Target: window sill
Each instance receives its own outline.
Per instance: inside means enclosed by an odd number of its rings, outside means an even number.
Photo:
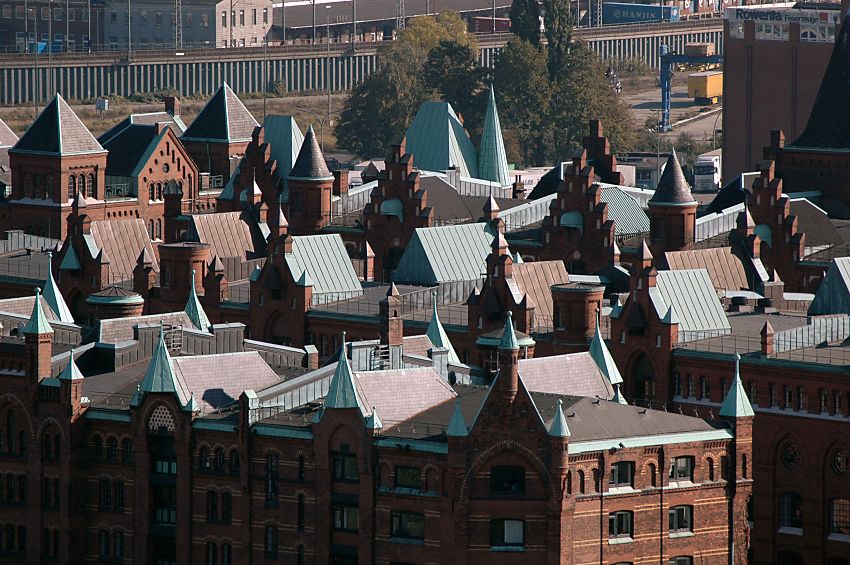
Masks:
[[[403,487],[396,487],[380,486],[377,491],[381,494],[389,494],[419,497],[437,497],[437,491],[422,491],[418,489]]]
[[[490,549],[491,552],[524,552],[525,550],[524,546],[491,546]]]
[[[673,539],[680,538],[687,538],[694,537],[694,532],[690,531],[678,531],[669,533],[669,538]]]
[[[850,543],[850,535],[846,534],[834,533],[830,533],[827,539],[830,541],[835,541],[845,543]]]
[[[424,540],[420,539],[399,537],[390,537],[390,543],[409,545],[424,545]]]
[[[618,537],[614,538],[609,538],[608,543],[610,545],[616,545],[633,543],[634,539],[631,537]]]
[[[783,526],[778,528],[777,532],[781,534],[791,535],[798,536],[803,536],[803,528]]]
[[[688,479],[682,480],[669,480],[667,487],[670,488],[686,488],[691,487],[697,485],[693,481]]]
[[[612,495],[619,494],[628,494],[641,492],[628,485],[623,486],[609,486],[608,490],[602,494],[608,494]]]

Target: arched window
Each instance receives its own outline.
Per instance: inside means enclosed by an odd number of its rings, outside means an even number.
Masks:
[[[7,446],[7,450],[9,453],[13,453],[15,448],[16,431],[15,428],[15,416],[13,411],[9,410],[6,415],[6,424]]]
[[[88,196],[88,194],[86,188],[86,177],[84,174],[80,174],[78,178],[79,191],[84,197]]]
[[[89,173],[88,178],[88,193],[94,198],[98,197],[96,181],[96,177],[93,173]]]
[[[221,496],[221,521],[228,523],[232,520],[232,494],[229,492],[223,492]]]
[[[76,176],[72,174],[69,176],[68,183],[68,192],[72,199],[77,197],[77,187]]]
[[[305,495],[302,493],[297,496],[297,527],[298,531],[304,531],[305,525]]]
[[[101,529],[99,532],[99,554],[101,559],[110,559],[110,545],[109,534],[107,530]]]
[[[568,471],[566,479],[566,484],[565,491],[566,489],[566,494],[572,494],[572,475],[571,471]]]
[[[830,504],[829,521],[829,531],[831,534],[850,535],[850,500],[846,499],[838,498],[832,500]]]
[[[207,521],[213,521],[217,520],[218,516],[218,494],[214,491],[211,490],[207,492]]]
[[[52,451],[53,445],[50,434],[44,433],[42,439],[42,459],[52,459]]]
[[[748,476],[748,462],[747,455],[743,453],[742,458],[741,468],[742,472],[742,478],[747,480]]]
[[[117,460],[118,456],[118,440],[114,437],[109,437],[107,441],[107,460],[113,461]]]
[[[581,494],[585,494],[586,490],[585,479],[585,475],[584,471],[579,470],[581,471],[578,471],[579,489],[579,493]]]
[[[265,530],[265,538],[264,542],[265,550],[265,556],[268,558],[276,558],[278,554],[278,528],[273,525],[266,525]]]
[[[708,477],[708,481],[715,481],[715,475],[714,462],[712,458],[708,458],[707,461]]]
[[[239,455],[237,449],[230,450],[229,459],[229,473],[235,475],[239,474],[239,469],[240,465],[239,460]]]
[[[27,452],[27,437],[24,431],[22,429],[18,435],[18,453],[21,455],[25,455]]]
[[[113,554],[115,559],[119,560],[123,559],[124,555],[124,533],[120,530],[115,532],[114,536],[113,547]]]
[[[157,183],[156,186],[156,200],[162,200],[163,196],[163,187],[162,183]]]
[[[53,193],[53,175],[47,175],[43,194],[38,195],[45,200],[48,196],[52,197]]]
[[[276,503],[278,496],[278,456],[272,453],[267,455],[266,460],[266,495],[267,503]]]
[[[154,237],[158,240],[162,240],[162,220],[157,218],[156,223],[156,237]]]
[[[103,455],[103,444],[102,439],[99,435],[95,435],[93,439],[93,452],[95,459],[101,459]]]
[[[650,481],[650,486],[655,487],[657,486],[657,472],[656,467],[653,463],[648,465],[648,470]]]
[[[155,198],[155,186],[152,182],[149,185],[149,201],[153,201]]]
[[[228,543],[223,543],[221,550],[221,565],[231,565],[231,545]]]
[[[28,484],[26,475],[19,475],[18,478],[18,502],[26,502],[27,498],[27,486]]]
[[[121,459],[124,463],[132,461],[133,457],[132,442],[129,438],[125,438],[122,442],[121,455]]]
[[[225,461],[224,450],[220,447],[215,449],[214,456],[214,470],[217,472],[224,472]]]
[[[298,481],[305,481],[305,458],[303,455],[299,455],[298,460]]]
[[[155,239],[155,228],[154,221],[152,218],[149,222],[149,236],[151,240]]]
[[[58,433],[52,438],[54,439],[53,452],[53,458],[57,460],[60,459],[61,449],[61,437]]]
[[[209,541],[206,545],[206,565],[217,565],[217,548],[215,542]]]
[[[210,469],[210,453],[208,447],[201,447],[199,454],[198,466],[199,470],[205,471]]]

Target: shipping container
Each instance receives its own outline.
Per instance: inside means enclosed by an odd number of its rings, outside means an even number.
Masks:
[[[715,55],[715,47],[714,43],[689,43],[685,45],[684,54],[688,56],[706,57]]]
[[[688,86],[688,97],[694,99],[697,104],[714,104],[720,101],[723,95],[723,71],[706,71],[689,74],[687,82]]]
[[[602,15],[602,25],[608,25],[638,23],[645,23],[661,21],[670,21],[674,22],[679,21],[679,8],[676,6],[663,6],[647,4],[620,3],[618,2],[603,2]]]
[[[469,30],[474,33],[493,33],[493,18],[489,17],[475,16],[470,19],[469,24]],[[495,20],[495,29],[496,33],[506,33],[510,32],[510,18],[497,18]]]

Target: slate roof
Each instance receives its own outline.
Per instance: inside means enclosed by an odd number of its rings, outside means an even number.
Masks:
[[[797,217],[798,231],[806,234],[805,243],[806,247],[819,247],[844,244],[844,240],[841,234],[829,218],[826,212],[806,198],[792,198],[790,205],[790,213]]]
[[[7,314],[29,318],[33,310],[34,304],[36,297],[34,295],[15,298],[9,298],[0,300],[0,312]],[[39,298],[42,304],[42,308],[45,316],[49,321],[59,320],[42,293]]]
[[[17,143],[19,139],[17,135],[11,130],[3,120],[0,120],[0,148],[7,147],[12,147]]]
[[[148,125],[152,126],[161,123],[167,123],[179,138],[187,128],[180,115],[176,116],[164,111],[146,113],[132,114],[99,136],[98,140],[103,146],[107,143],[114,137],[121,134],[129,127],[133,125]]]
[[[842,23],[806,126],[802,134],[792,143],[785,145],[791,148],[812,148],[836,150],[850,150],[850,132],[845,125],[850,122],[850,106],[847,101],[850,96],[850,40],[848,40],[848,24],[845,17]]]
[[[256,251],[250,227],[242,218],[243,213],[238,211],[209,214],[201,214],[191,215],[187,236],[189,240],[210,244],[210,255],[221,258],[236,257],[246,259],[248,255]]]
[[[823,280],[818,287],[814,299],[808,309],[807,315],[850,314],[850,257],[834,258]]]
[[[183,140],[228,142],[251,141],[253,129],[259,125],[251,114],[235,94],[225,81],[182,135]]]
[[[93,221],[91,225],[90,234],[84,236],[92,258],[96,258],[102,249],[110,260],[110,273],[115,276],[117,280],[131,280],[139,256],[143,250],[147,250],[152,260],[154,270],[158,272],[159,268],[144,219],[119,219]]]
[[[462,195],[441,176],[433,175],[420,175],[420,188],[427,192],[427,206],[434,210],[434,217],[443,221],[466,220],[476,221],[484,215],[483,208],[490,197]],[[526,201],[515,199],[499,198],[495,200],[501,210],[506,210],[523,204]]]
[[[146,161],[155,146],[159,141],[164,133],[157,135],[155,125],[129,125],[120,132],[110,137],[108,141],[103,142],[104,149],[108,150],[106,174],[112,176],[132,177],[141,160]]]
[[[490,88],[478,158],[478,178],[498,183],[501,187],[510,185],[511,181],[499,118],[496,106],[494,88]]]
[[[415,165],[420,169],[432,171],[444,171],[454,167],[458,168],[462,176],[476,178],[478,174],[478,168],[476,151],[450,103],[429,101],[422,104],[406,133],[406,152],[413,155]]]
[[[104,149],[60,95],[56,94],[54,98],[44,109],[20,139],[10,151],[20,153],[30,153],[56,155],[72,155],[102,153]]]
[[[377,407],[385,426],[407,420],[437,404],[453,399],[456,395],[452,388],[439,373],[430,367],[425,368],[359,372],[354,375],[358,394],[364,406]]]
[[[298,280],[306,273],[312,281],[314,299],[321,295],[323,300],[338,300],[363,295],[363,289],[347,253],[340,234],[322,235],[300,236],[293,237],[292,253],[286,254],[285,259],[294,279]]]
[[[669,252],[665,252],[665,258],[670,270],[706,269],[715,289],[720,290],[746,290],[751,289],[744,266],[740,259],[732,253],[731,247],[720,247],[714,248]]]
[[[569,282],[569,278],[563,261],[538,261],[513,264],[513,279],[507,279],[509,288],[512,292],[517,303],[521,301],[523,295],[527,295],[531,303],[535,308],[535,316],[542,316],[547,320],[551,320],[553,316],[553,302],[551,290],[552,285]]]
[[[664,318],[672,305],[680,321],[679,328],[679,340],[696,339],[729,333],[731,329],[727,318],[707,271],[703,269],[690,269],[692,270],[658,271],[655,287],[649,290],[651,300],[659,318]]]
[[[287,178],[299,180],[330,180],[334,177],[329,170],[322,154],[312,126],[309,126],[297,157]]]
[[[594,398],[598,396],[606,400],[612,400],[614,393],[614,389],[610,382],[600,370],[589,352],[581,352],[568,354],[524,359],[519,360],[519,373],[528,390],[562,395],[583,396]]]
[[[256,351],[223,354],[173,357],[172,362],[174,371],[191,392],[195,393],[197,401],[214,409],[229,405],[237,401],[240,394],[245,390],[261,391],[283,381]]]
[[[649,204],[668,205],[688,205],[696,203],[691,193],[690,188],[686,180],[677,156],[674,149],[669,156],[652,198],[649,200]]]
[[[135,330],[136,326],[164,325],[169,326],[181,326],[187,328],[194,328],[193,322],[184,311],[131,317],[99,320],[98,324],[97,343],[119,343],[136,339]]]
[[[488,225],[488,223],[478,223],[422,228],[417,228],[406,248],[393,277],[394,282],[414,284],[430,284],[453,281],[468,281],[482,279],[485,261],[491,250],[491,246],[494,235]]]

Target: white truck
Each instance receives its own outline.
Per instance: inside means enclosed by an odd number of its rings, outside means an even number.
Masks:
[[[721,181],[722,150],[718,149],[698,156],[694,165],[694,190],[698,192],[713,192],[720,189]]]

